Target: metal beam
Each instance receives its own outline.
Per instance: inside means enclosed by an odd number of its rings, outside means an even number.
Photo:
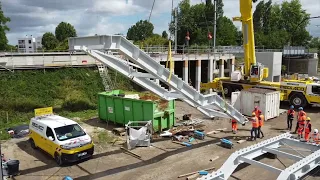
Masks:
[[[220,173],[212,173],[201,177],[197,180],[209,180],[228,179],[232,174],[238,165],[244,162],[254,165],[256,165],[262,168],[279,174],[277,180],[295,180],[300,178],[308,173],[315,168],[320,165],[320,146],[313,144],[309,143],[301,142],[295,139],[290,138],[292,134],[287,133],[268,139],[259,143],[237,151],[232,154],[217,172]],[[297,161],[296,163],[289,167],[283,170],[279,169],[263,163],[252,160],[255,158],[268,152],[285,157]],[[307,149],[315,152],[306,157],[302,157],[275,149],[280,147],[284,145]],[[298,149],[294,151],[299,151]]]
[[[244,162],[249,164],[258,166],[263,168],[264,169],[268,170],[274,173],[279,174],[283,171],[282,170],[271,166],[266,164],[262,163],[261,162],[246,158],[247,157],[241,157],[238,159]]]
[[[264,149],[263,147],[263,151],[264,151],[274,154],[285,157],[289,159],[291,159],[297,161],[301,160],[302,158],[302,157],[295,155],[285,152],[277,150],[278,149],[273,149],[265,147]]]
[[[131,76],[135,77],[148,78],[154,79],[156,78],[152,75],[148,73],[133,72],[132,74],[131,72]]]

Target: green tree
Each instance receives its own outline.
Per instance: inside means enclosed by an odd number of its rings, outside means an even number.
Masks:
[[[290,37],[291,45],[296,46],[302,46],[306,45],[311,38],[311,37],[309,33],[306,29],[309,23],[310,14],[306,13],[306,10],[302,9],[302,6],[299,0],[293,0],[290,2],[284,1],[281,6],[281,10],[282,22],[280,22],[279,26],[290,34]]]
[[[320,38],[318,37],[313,37],[310,42],[309,45],[310,48],[317,48],[320,44]]]
[[[255,34],[255,41],[257,46],[263,46],[267,48],[281,48],[289,43],[294,46],[306,46],[311,39],[311,37],[306,29],[309,22],[309,14],[307,14],[305,10],[302,9],[302,6],[299,0],[293,0],[289,2],[285,1],[281,5],[277,4],[272,5],[271,0],[267,1],[268,2],[261,1],[258,3],[255,11],[253,15],[254,26]]]
[[[42,44],[44,48],[44,49],[48,50],[52,50],[56,48],[59,42],[58,41],[54,35],[54,34],[50,32],[46,32],[42,37]]]
[[[162,38],[167,39],[168,39],[168,35],[166,31],[163,31],[162,34]]]
[[[227,46],[232,45],[236,45],[237,43],[238,34],[237,33],[237,29],[234,25],[232,21],[228,18],[224,16],[224,17],[219,18],[217,24],[218,28],[217,29],[217,45]]]
[[[152,23],[151,23],[146,20],[140,20],[134,25],[129,28],[127,34],[127,39],[132,40],[135,42],[139,41],[144,40],[152,36],[153,34],[154,27]]]
[[[77,35],[75,28],[69,23],[63,22],[62,22],[56,27],[55,31],[55,35],[57,39],[57,40],[61,42],[70,37],[76,37]]]
[[[137,42],[141,45],[146,46],[159,46],[168,45],[168,39],[162,37],[162,36],[158,34],[154,34],[150,37],[149,37],[143,41]]]
[[[8,46],[8,40],[6,36],[6,31],[9,31],[10,30],[6,24],[6,23],[10,22],[10,18],[5,16],[3,11],[2,8],[1,1],[0,4],[0,50],[7,50]]]
[[[177,16],[178,22],[177,28],[178,34],[177,40],[179,45],[185,44],[185,39],[187,32],[189,32],[190,38],[190,45],[207,45],[212,42],[208,40],[208,33],[213,32],[214,20],[214,5],[212,4],[212,0],[207,0],[206,3],[202,3],[191,6],[190,4],[190,0],[182,0],[179,4],[179,11]],[[218,24],[225,21],[219,21],[219,19],[223,17],[223,4],[221,0],[217,0],[217,33],[221,27],[223,31],[223,25]],[[174,21],[170,23],[169,31],[173,34],[175,30]]]
[[[264,8],[265,10],[264,5],[264,1],[260,1],[257,5],[255,10],[253,14],[253,23],[255,32],[258,32],[262,30],[263,22]]]

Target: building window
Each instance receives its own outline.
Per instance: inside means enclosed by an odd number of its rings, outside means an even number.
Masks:
[[[29,49],[32,49],[31,45],[30,47],[29,45]]]
[[[18,44],[24,44],[26,42],[23,40],[18,40]]]
[[[29,44],[31,44],[31,42],[33,41],[29,40]]]

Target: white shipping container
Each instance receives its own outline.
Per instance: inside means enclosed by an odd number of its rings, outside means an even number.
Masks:
[[[234,107],[239,110],[242,114],[249,116],[251,116],[253,110],[255,106],[258,106],[262,113],[265,117],[265,121],[266,120],[273,118],[278,117],[280,113],[280,92],[266,89],[253,88],[245,90],[242,90],[240,96],[235,95],[234,93],[234,98],[236,98],[231,101],[234,103]]]

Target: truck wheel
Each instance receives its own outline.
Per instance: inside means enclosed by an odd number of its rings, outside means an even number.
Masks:
[[[242,86],[238,85],[234,85],[233,87],[232,85],[233,92],[237,92],[242,90],[243,89]]]
[[[232,89],[230,85],[223,85],[223,90],[226,97],[230,97],[232,92]]]
[[[33,149],[37,149],[37,145],[36,147],[35,143],[33,139],[29,139],[30,144]]]
[[[56,163],[60,166],[64,165],[63,164],[63,162],[60,155],[56,153],[54,158],[55,158]]]
[[[305,98],[302,94],[298,93],[293,95],[292,95],[289,100],[290,102],[290,104],[294,105],[296,107],[306,107],[308,104],[307,100]]]

